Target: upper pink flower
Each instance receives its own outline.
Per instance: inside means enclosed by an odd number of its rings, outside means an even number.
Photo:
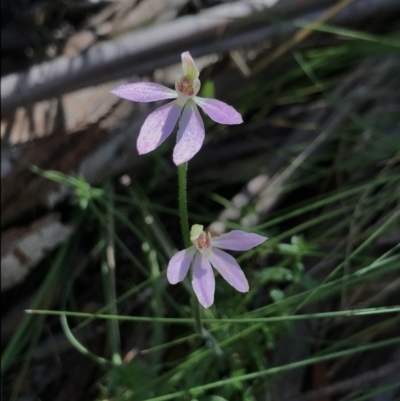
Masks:
[[[200,303],[206,308],[210,307],[214,303],[215,279],[211,265],[220,273],[225,280],[239,292],[248,292],[249,286],[246,277],[235,259],[230,255],[220,249],[243,251],[253,248],[264,242],[267,238],[257,234],[234,230],[228,233],[212,238],[210,234],[203,231],[203,225],[193,225],[190,233],[193,246],[178,252],[171,258],[167,270],[167,277],[170,284],[175,284],[183,280],[187,274],[192,262],[193,264],[193,276],[192,285],[195,293]]]
[[[212,119],[218,123],[225,124],[239,124],[243,122],[241,115],[232,107],[215,99],[196,97],[201,85],[199,79],[199,73],[189,52],[181,54],[183,74],[179,75],[175,83],[175,90],[166,87],[155,83],[143,82],[122,85],[111,91],[114,94],[128,100],[140,102],[149,102],[167,99],[177,99],[157,109],[148,116],[141,128],[137,143],[138,154],[145,154],[155,149],[163,143],[173,130],[180,116],[181,116],[176,145],[173,154],[174,163],[178,165],[190,160],[200,149],[203,143],[205,135],[204,125],[198,109],[197,104]]]

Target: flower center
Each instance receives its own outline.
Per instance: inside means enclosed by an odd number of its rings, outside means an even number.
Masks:
[[[212,241],[210,233],[206,233],[203,229],[203,225],[197,225],[197,224],[192,226],[190,237],[192,243],[198,251],[202,253],[204,257],[209,258],[212,254]]]
[[[182,78],[178,84],[178,89],[180,92],[189,96],[193,96],[195,92],[193,88],[193,86],[189,78],[185,76],[185,77]]]
[[[207,235],[207,233],[203,231],[200,235],[198,239],[196,240],[197,244],[197,249],[202,250],[211,246],[211,240]]]

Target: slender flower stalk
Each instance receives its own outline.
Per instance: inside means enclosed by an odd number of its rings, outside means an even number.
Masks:
[[[181,56],[183,73],[177,77],[174,90],[158,84],[149,82],[141,82],[121,85],[110,92],[127,100],[138,102],[150,102],[168,99],[176,99],[157,109],[148,116],[141,128],[137,143],[138,154],[147,154],[162,144],[172,132],[180,118],[179,128],[177,134],[177,141],[173,153],[173,161],[177,165],[187,162],[199,151],[204,141],[205,135],[204,125],[197,106],[201,108],[214,121],[221,124],[239,124],[243,122],[241,115],[232,107],[216,99],[197,97],[200,87],[199,72],[189,52],[184,52]]]
[[[187,208],[187,163],[184,163],[178,166],[178,176],[179,208],[181,224],[182,233],[185,247],[187,247],[191,245]],[[204,334],[205,330],[202,323],[201,318],[200,310],[198,301],[192,292],[192,301],[191,301],[196,332],[200,335]]]
[[[212,238],[210,234],[203,231],[203,226],[196,224],[192,226],[190,234],[191,246],[175,254],[170,261],[167,270],[167,276],[168,280],[171,284],[175,284],[183,280],[187,274],[191,265],[193,264],[193,272],[192,283],[193,289],[200,303],[206,308],[210,307],[214,303],[215,279],[211,266],[213,266],[230,285],[240,292],[247,292],[249,288],[248,282],[241,268],[233,257],[220,249],[243,251],[250,249],[259,245],[264,242],[267,238],[257,234],[235,230],[217,237]]]
[[[185,247],[187,247],[191,245],[190,238],[190,234],[188,217],[187,208],[187,168],[188,166],[186,162],[178,166],[178,172],[179,210],[181,225],[183,239]]]

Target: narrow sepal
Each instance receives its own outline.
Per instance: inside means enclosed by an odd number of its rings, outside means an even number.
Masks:
[[[178,96],[176,91],[164,86],[155,83],[149,82],[140,82],[136,83],[125,84],[120,86],[112,90],[111,89],[111,93],[128,100],[138,102],[151,102],[160,100],[177,98]]]

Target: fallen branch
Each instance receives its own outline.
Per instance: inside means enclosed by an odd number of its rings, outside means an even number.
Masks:
[[[313,21],[327,11],[333,0],[311,0],[299,2],[294,7],[292,1],[280,1],[273,7],[266,10],[264,0],[250,0],[214,7],[194,16],[186,16],[177,20],[134,32],[118,39],[101,43],[72,58],[62,57],[34,66],[26,72],[8,75],[1,80],[2,113],[8,115],[16,108],[92,85],[135,74],[145,74],[178,61],[181,52],[189,49],[195,57],[215,52],[224,53],[232,49],[270,39],[275,35],[285,33],[293,33],[296,29],[292,21],[279,26],[266,23],[273,15],[275,19],[297,18],[306,21]],[[337,14],[333,21],[338,24],[355,24],[365,19],[379,15],[400,12],[400,3],[396,0],[357,0]]]

